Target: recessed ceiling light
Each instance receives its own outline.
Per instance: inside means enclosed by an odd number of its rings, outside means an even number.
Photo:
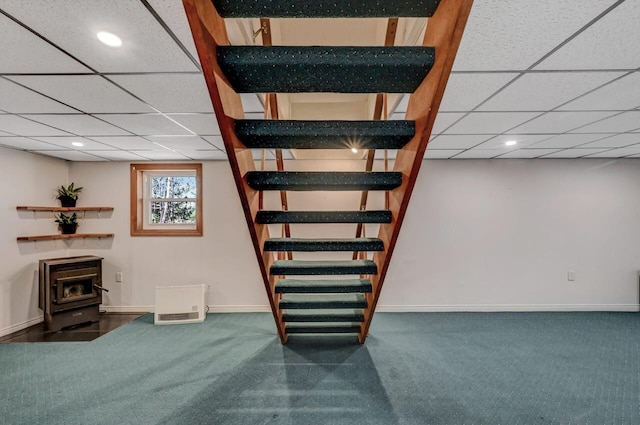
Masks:
[[[80,147],[84,146],[84,144],[80,142],[73,142],[71,143],[73,146]]]
[[[517,144],[517,141],[512,140],[510,141],[505,142],[505,146],[513,146]]]
[[[351,150],[353,153],[357,153],[359,151],[355,148],[351,148]]]
[[[98,39],[103,43],[109,46],[114,47],[120,47],[122,44],[122,40],[117,36],[111,33],[102,31],[96,34]]]

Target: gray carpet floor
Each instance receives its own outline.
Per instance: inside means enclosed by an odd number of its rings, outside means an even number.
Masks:
[[[310,338],[292,336],[287,346],[278,342],[270,314],[209,314],[204,324],[155,326],[149,314],[93,341],[84,343],[0,344],[0,424],[168,424],[315,424],[640,424],[640,314],[628,313],[377,313],[366,345],[359,345],[352,337]]]

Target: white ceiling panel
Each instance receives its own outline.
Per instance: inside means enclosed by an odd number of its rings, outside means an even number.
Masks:
[[[186,160],[191,159],[177,152],[166,150],[158,150],[156,151],[129,151],[132,153],[149,160],[161,160],[159,161],[168,160]]]
[[[455,149],[467,149],[482,143],[493,136],[487,135],[439,135],[431,140],[428,145],[431,149],[444,149],[448,150]]]
[[[541,156],[546,155],[558,151],[557,149],[517,149],[512,151],[511,151],[499,156],[499,158],[506,158],[504,159],[511,158],[518,159],[537,158]]]
[[[170,117],[198,135],[220,135],[220,130],[218,126],[217,120],[214,114],[166,114]]]
[[[100,76],[92,75],[76,75],[72,76],[15,76],[9,78],[37,91],[87,113],[134,112],[154,112],[153,109]]]
[[[198,56],[188,21],[185,14],[184,7],[181,0],[148,0],[149,3],[185,47],[196,60]]]
[[[8,147],[16,148],[26,150],[37,150],[56,149],[60,149],[59,147],[51,144],[24,137],[8,136],[10,137],[0,137],[0,145]]]
[[[509,133],[538,134],[555,134],[567,132],[573,129],[602,119],[611,116],[614,112],[549,112],[514,129],[509,131]]]
[[[95,115],[104,120],[127,130],[137,135],[190,135],[191,133],[161,114],[140,114],[136,115],[118,114],[111,114],[107,115]]]
[[[112,150],[116,148],[85,138],[79,137],[36,137],[37,140],[51,144],[61,148],[65,148],[69,149],[82,151],[93,150]],[[84,146],[75,146],[71,143],[82,143]]]
[[[538,113],[524,112],[472,112],[445,132],[447,134],[499,134],[508,130],[538,115]]]
[[[147,139],[154,143],[159,144],[173,150],[181,151],[192,150],[202,150],[211,149],[212,147],[209,143],[198,136],[148,136]]]
[[[517,149],[534,144],[548,137],[548,135],[502,135],[491,139],[477,146],[476,149],[501,149],[510,150]],[[506,146],[505,143],[509,141],[516,141],[517,143],[512,146]]]
[[[153,150],[158,149],[157,145],[141,137],[135,136],[98,136],[90,138],[110,147],[126,150]]]
[[[579,110],[622,110],[633,109],[640,106],[640,72],[635,72],[594,91],[558,109]]]
[[[75,114],[68,115],[66,114],[61,114],[57,115],[22,115],[22,116],[76,135],[86,136],[119,135],[127,135],[127,132],[112,125],[99,120],[89,115]]]
[[[255,119],[253,120],[260,119],[264,119],[264,113],[262,112],[256,112],[252,113],[245,113],[244,118],[247,119]],[[403,119],[405,118],[400,118]]]
[[[544,156],[544,158],[579,158],[599,153],[606,149],[566,149],[549,154]]]
[[[226,153],[218,150],[199,150],[197,151],[184,151],[183,153],[187,156],[195,160],[228,160]]]
[[[450,113],[442,112],[437,114],[433,129],[431,134],[438,134],[444,131],[455,122],[464,116],[464,113]],[[399,119],[404,119],[404,113],[402,113],[402,118]]]
[[[139,0],[106,0],[90,2],[90,7],[79,7],[77,2],[65,0],[3,0],[2,9],[98,71],[103,72],[125,72],[194,71],[198,69],[179,47]],[[96,34],[101,31],[107,31],[122,38],[122,46],[117,48],[106,46],[97,39]]]
[[[85,161],[106,161],[105,159],[97,156],[78,151],[53,151],[48,150],[44,151],[33,151],[36,153],[40,154],[54,157],[70,161],[76,161],[80,162]]]
[[[203,136],[203,138],[213,145],[219,149],[223,151],[225,151],[224,142],[221,136]]]
[[[586,30],[561,48],[537,67],[541,69],[624,69],[640,67],[640,59],[637,42],[640,38],[640,2],[632,0],[624,2]],[[613,2],[607,1],[602,1],[602,9],[607,7]],[[584,3],[580,2],[580,9]]]
[[[243,110],[246,112],[257,112],[264,113],[264,107],[258,96],[255,94],[240,94],[243,106]]]
[[[29,73],[40,72],[44,69],[52,73],[88,72],[89,70],[78,62],[14,22],[0,13],[0,58],[0,73]],[[0,10],[5,8],[4,0],[0,6]]]
[[[66,106],[61,103],[43,96],[6,79],[0,78],[0,109],[14,113],[69,113],[78,112],[73,109]]]
[[[490,96],[518,75],[514,73],[492,73],[490,74],[452,74],[449,79],[439,111],[471,111]]]
[[[609,6],[614,0],[586,0],[576,3],[567,1],[547,0],[534,1],[526,0],[485,0],[475,2],[468,21],[454,67],[455,70],[519,70],[526,69],[594,18]]]
[[[534,144],[528,147],[537,149],[542,148],[556,148],[561,149],[570,148],[589,143],[593,141],[608,136],[603,134],[560,134],[562,135],[557,135],[550,138]]]
[[[477,149],[467,150],[462,152],[454,157],[454,159],[486,159],[495,157],[504,154],[506,150],[498,149],[489,149],[485,150]]]
[[[147,159],[145,158],[127,151],[117,150],[104,150],[102,151],[98,150],[89,152],[92,154],[108,160],[115,161],[139,161]]]
[[[447,159],[460,153],[463,150],[440,149],[433,149],[429,146],[425,152],[424,159]]]
[[[635,147],[630,147],[614,149],[608,150],[588,156],[591,157],[616,158],[620,158],[624,157],[637,155],[640,154],[640,145]]]
[[[15,115],[0,115],[0,130],[17,135],[24,136],[69,136],[69,133],[35,122],[26,119]]]
[[[580,128],[572,131],[576,133],[619,133],[634,130],[640,128],[640,111],[632,111],[630,112],[626,112]]]
[[[592,148],[620,148],[636,144],[640,144],[640,134],[636,133],[626,133],[620,134],[614,136],[601,139],[584,145],[583,147]]]
[[[478,110],[493,111],[544,111],[552,109],[581,95],[623,74],[621,73],[606,73],[583,72],[579,73],[529,73],[524,75],[479,108]]]
[[[199,73],[192,74],[172,74],[150,75],[113,75],[108,77],[161,112],[214,112],[203,75]]]

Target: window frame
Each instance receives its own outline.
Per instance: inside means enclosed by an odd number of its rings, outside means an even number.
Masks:
[[[130,221],[131,236],[203,236],[202,206],[202,163],[157,163],[143,164],[137,163],[130,165]],[[151,176],[163,171],[170,172],[195,172],[196,186],[196,217],[195,226],[188,224],[189,228],[182,224],[150,224],[144,214],[148,210],[145,206],[145,186],[144,177],[147,172]]]

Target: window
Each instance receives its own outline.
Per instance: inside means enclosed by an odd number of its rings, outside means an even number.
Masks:
[[[202,164],[131,164],[131,236],[151,235],[162,236],[202,236],[202,203],[201,199],[202,185]]]

